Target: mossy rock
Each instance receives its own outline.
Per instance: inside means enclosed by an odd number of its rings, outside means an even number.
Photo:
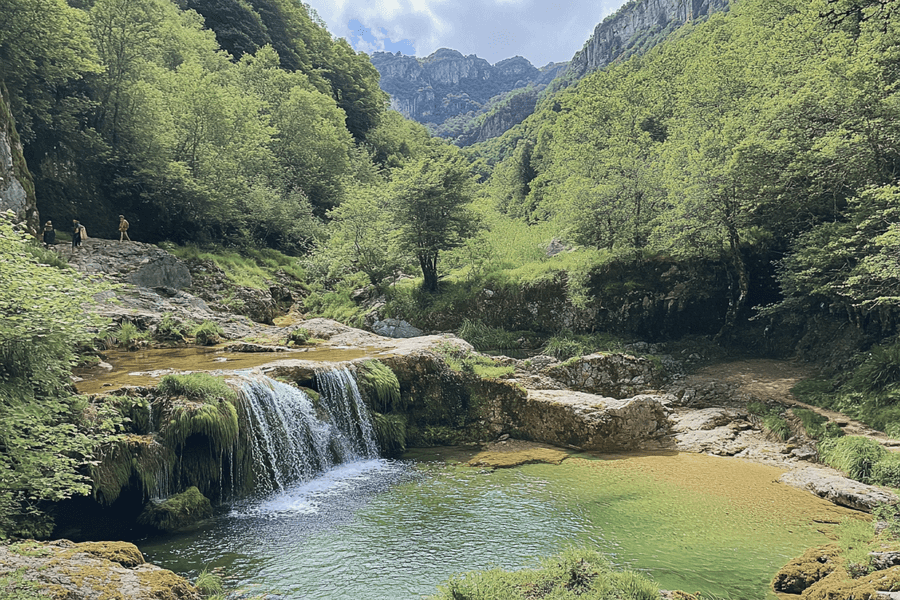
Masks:
[[[801,556],[792,560],[777,573],[773,581],[774,590],[779,593],[800,594],[805,590],[832,573],[838,565],[838,557],[841,549],[835,545],[828,545],[809,549]]]
[[[876,600],[879,596],[873,584],[864,579],[854,580],[843,567],[837,567],[828,575],[807,588],[801,595],[802,600]]]
[[[888,569],[877,571],[860,579],[860,581],[864,581],[870,583],[876,590],[889,592],[900,591],[900,566],[895,566]]]
[[[182,493],[175,495],[164,501],[151,500],[138,518],[139,524],[167,532],[171,532],[186,527],[212,515],[212,508],[209,499],[202,495],[196,486],[192,486]]]
[[[138,576],[143,587],[147,588],[150,597],[156,600],[198,600],[202,597],[198,589],[182,577],[170,571],[162,569],[139,571]]]
[[[119,564],[127,568],[135,567],[145,563],[142,554],[137,547],[133,544],[125,542],[84,542],[76,545],[75,548],[80,552],[84,552]]]

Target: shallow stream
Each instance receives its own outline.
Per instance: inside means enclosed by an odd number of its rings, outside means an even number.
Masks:
[[[774,597],[768,587],[776,570],[807,547],[826,543],[834,523],[859,514],[775,482],[781,470],[734,459],[677,453],[603,456],[576,455],[559,465],[535,464],[492,471],[464,465],[473,452],[457,448],[440,448],[408,454],[403,461],[367,460],[340,466],[315,479],[273,495],[233,505],[191,531],[164,538],[137,541],[147,560],[186,575],[222,566],[232,588],[294,600],[318,599],[391,600],[415,599],[434,593],[439,584],[455,573],[494,566],[515,569],[534,565],[538,557],[551,555],[569,546],[592,546],[608,554],[616,565],[646,572],[664,588],[697,591],[746,600]]]

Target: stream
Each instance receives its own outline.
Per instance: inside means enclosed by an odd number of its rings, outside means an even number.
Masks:
[[[590,546],[605,552],[618,567],[643,571],[666,589],[678,589],[746,600],[773,598],[769,582],[779,568],[808,547],[829,542],[827,535],[836,522],[859,514],[836,506],[807,493],[776,483],[780,469],[733,459],[681,453],[572,456],[559,465],[535,464],[491,471],[464,465],[474,451],[462,448],[436,448],[408,453],[403,460],[367,459],[339,465],[307,482],[219,509],[218,515],[187,532],[137,542],[148,561],[192,577],[202,569],[222,568],[231,590],[293,600],[351,598],[362,600],[410,600],[435,593],[436,587],[455,573],[498,566],[510,570],[536,565],[538,559],[572,546]]]

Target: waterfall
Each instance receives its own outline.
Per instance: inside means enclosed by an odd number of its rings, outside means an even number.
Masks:
[[[309,395],[298,389],[263,376],[245,378],[243,384],[243,408],[257,491],[263,492],[284,491],[286,487],[300,481],[306,481],[337,464],[363,459],[377,458],[378,454],[370,418],[352,375],[346,368],[316,374],[321,393],[318,401],[314,402]]]

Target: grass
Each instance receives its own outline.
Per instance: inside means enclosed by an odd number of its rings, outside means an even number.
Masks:
[[[514,367],[498,365],[490,357],[460,349],[450,344],[441,344],[436,351],[441,355],[448,366],[456,372],[472,374],[485,379],[497,379],[513,374]]]
[[[130,349],[136,348],[139,343],[147,340],[149,336],[148,332],[141,331],[136,325],[128,321],[123,321],[117,329],[112,333],[113,342]]]
[[[522,332],[508,331],[501,328],[493,327],[487,325],[478,320],[464,319],[456,334],[479,350],[501,350],[518,348],[522,345],[517,341],[524,335],[534,335],[529,332]]]
[[[570,331],[566,331],[549,338],[542,349],[542,353],[564,361],[576,357],[603,351],[613,351],[620,350],[623,344],[619,339],[608,334],[575,334]]]
[[[180,246],[165,243],[165,249],[181,259],[188,261],[207,261],[212,262],[225,273],[226,277],[236,285],[256,289],[267,289],[275,274],[280,271],[298,281],[305,281],[306,274],[298,259],[272,249],[243,249],[240,253],[219,247],[202,248],[194,245]]]
[[[846,473],[849,478],[865,483],[877,483],[872,479],[873,466],[887,456],[888,451],[875,440],[859,436],[845,436],[837,438],[832,438],[822,441],[819,445],[820,460],[824,463]]]
[[[785,441],[791,437],[792,432],[789,424],[783,415],[783,411],[782,407],[769,406],[760,402],[752,402],[748,404],[747,409],[750,414],[759,417],[765,430],[781,441]]]
[[[40,586],[33,582],[24,579],[25,568],[0,574],[0,600],[41,600],[47,597],[40,592]]]
[[[538,567],[516,571],[505,571],[498,568],[455,575],[448,580],[430,600],[576,600],[659,600],[658,586],[642,574],[628,571],[614,571],[607,559],[595,551],[584,549],[573,549],[543,560]]]
[[[286,346],[301,346],[307,344],[311,338],[311,334],[307,328],[299,327],[294,329],[287,335],[286,342]]]
[[[224,594],[225,590],[222,578],[219,574],[210,571],[204,567],[198,575],[193,584],[200,590],[202,596],[207,597]]]
[[[234,402],[237,397],[236,392],[222,379],[213,376],[207,373],[192,373],[183,375],[168,375],[163,377],[157,387],[163,393],[170,396],[184,396],[193,400],[208,402],[212,402],[222,398]]]

